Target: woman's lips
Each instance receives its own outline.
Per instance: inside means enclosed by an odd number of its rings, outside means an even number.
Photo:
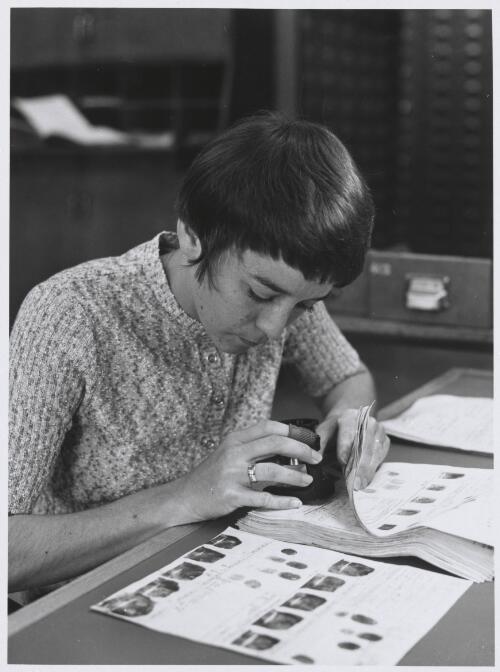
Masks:
[[[263,341],[261,339],[254,341],[249,340],[241,336],[239,336],[240,340],[244,343],[249,346],[254,347]]]

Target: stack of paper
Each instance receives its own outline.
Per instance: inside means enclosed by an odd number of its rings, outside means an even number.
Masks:
[[[493,490],[493,470],[403,463],[384,463],[367,489],[351,492],[351,500],[345,487],[338,483],[335,496],[323,504],[304,506],[298,509],[278,511],[252,510],[237,523],[240,529],[281,540],[315,545],[344,552],[373,557],[415,556],[454,574],[478,582],[493,578],[493,543],[491,494]]]

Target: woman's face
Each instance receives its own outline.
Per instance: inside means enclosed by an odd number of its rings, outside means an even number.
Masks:
[[[205,275],[202,283],[192,282],[192,299],[197,318],[203,325],[207,333],[219,350],[233,354],[239,354],[268,339],[278,338],[285,327],[317,302],[331,293],[333,287],[332,283],[322,283],[306,280],[301,272],[289,266],[282,260],[275,260],[268,256],[248,250],[240,255],[235,252],[228,252],[224,254],[216,270],[212,286]]]

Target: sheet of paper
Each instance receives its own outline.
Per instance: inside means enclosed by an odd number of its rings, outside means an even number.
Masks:
[[[480,500],[493,490],[493,470],[453,467],[440,465],[401,463],[383,463],[366,489],[354,492],[353,501],[358,518],[366,529],[375,536],[386,536],[425,524],[427,527],[434,518],[471,500]],[[466,537],[465,533],[458,536]]]
[[[13,104],[26,118],[41,138],[56,136],[84,145],[119,145],[128,143],[126,134],[111,128],[93,126],[80,112],[66,96],[57,94],[28,99],[18,98],[14,99]]]
[[[493,436],[493,400],[489,398],[463,397],[451,395],[432,395],[418,400],[398,417],[383,421],[382,424],[388,434],[420,443],[469,451],[490,454],[494,453]]]
[[[428,527],[460,537],[464,537],[489,546],[494,546],[495,538],[495,532],[493,522],[494,501],[493,494],[493,479],[491,485],[485,486],[485,490],[478,499],[464,504],[459,507],[445,512],[429,521]]]
[[[344,475],[347,491],[351,500],[359,464],[363,452],[366,448],[366,431],[370,413],[374,405],[374,401],[371,404],[360,408],[358,411],[357,422],[357,430],[352,445],[349,459],[344,469]]]
[[[419,569],[362,559],[323,549],[275,541],[229,528],[220,535],[164,567],[94,605],[92,609],[155,630],[229,649],[270,661],[288,664],[389,665],[396,663],[450,608],[469,586],[469,581]]]

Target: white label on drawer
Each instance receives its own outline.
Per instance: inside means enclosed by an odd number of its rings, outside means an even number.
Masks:
[[[442,310],[450,306],[447,300],[448,294],[446,287],[450,278],[444,277],[415,276],[409,277],[408,287],[406,295],[406,307],[413,310],[434,311]]]
[[[386,262],[380,262],[372,261],[370,265],[370,273],[373,275],[390,276],[392,272],[392,267],[390,263]]]
[[[406,307],[410,309],[428,311],[437,311],[441,309],[441,305],[440,300],[446,296],[446,292],[444,295],[436,295],[421,293],[422,294],[409,292],[407,295]]]

